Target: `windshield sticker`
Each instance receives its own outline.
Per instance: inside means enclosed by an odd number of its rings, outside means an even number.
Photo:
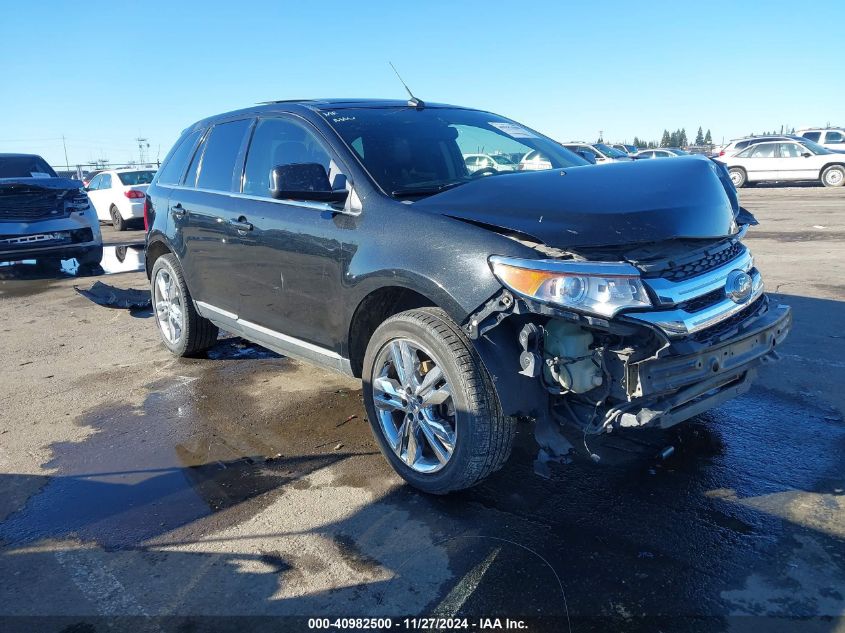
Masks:
[[[513,138],[538,138],[535,134],[517,124],[504,122],[488,122],[489,125],[498,129]]]

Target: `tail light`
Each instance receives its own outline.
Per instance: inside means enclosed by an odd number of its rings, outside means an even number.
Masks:
[[[725,150],[720,150],[719,155],[720,157],[725,155],[726,154]]]
[[[130,199],[140,199],[145,197],[145,195],[142,191],[134,190],[128,190],[123,192],[125,196]]]

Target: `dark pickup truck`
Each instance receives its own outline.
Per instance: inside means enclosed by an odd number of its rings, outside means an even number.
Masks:
[[[755,219],[741,207],[724,167],[702,156],[595,166],[535,131],[489,112],[421,102],[316,100],[270,103],[205,119],[186,129],[148,189],[147,267],[161,340],[175,355],[196,355],[214,344],[220,327],[285,354],[361,378],[370,424],[384,455],[403,478],[424,491],[442,493],[471,486],[501,466],[509,455],[518,418],[532,420],[543,459],[561,459],[580,450],[596,458],[584,439],[674,425],[747,391],[759,364],[771,358],[791,326],[790,308],[769,302],[753,258],[741,239]],[[470,168],[481,154],[500,167]]]

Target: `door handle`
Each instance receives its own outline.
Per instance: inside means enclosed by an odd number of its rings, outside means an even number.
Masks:
[[[230,225],[235,228],[239,231],[250,231],[253,229],[253,225],[251,223],[247,222],[245,216],[241,216],[236,219],[230,219],[229,222]]]
[[[183,207],[182,207],[181,203],[177,203],[176,205],[171,207],[170,209],[175,218],[179,219],[183,217],[187,214],[187,210]]]

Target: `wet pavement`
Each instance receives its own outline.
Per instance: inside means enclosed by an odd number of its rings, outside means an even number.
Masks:
[[[381,457],[369,431],[359,386],[224,334],[206,358],[174,361],[156,343],[152,321],[94,305],[73,292],[74,276],[0,281],[0,306],[11,315],[32,315],[30,329],[52,318],[58,304],[74,315],[74,335],[94,342],[76,345],[72,338],[17,342],[21,331],[5,326],[0,340],[16,362],[0,379],[20,390],[0,396],[0,615],[61,615],[69,618],[52,630],[112,616],[444,615],[533,618],[531,631],[844,631],[845,606],[845,423],[842,416],[843,394],[823,385],[845,385],[845,338],[829,324],[845,322],[845,308],[836,285],[816,296],[779,294],[778,299],[796,306],[796,334],[782,347],[783,362],[767,368],[750,393],[670,432],[648,435],[630,459],[611,466],[583,461],[553,468],[550,480],[533,474],[534,445],[530,425],[520,425],[514,454],[504,468],[474,489],[443,497],[426,496],[402,484]],[[753,247],[765,273],[767,257],[781,257],[779,241],[764,236]],[[124,287],[143,287],[144,274],[128,273],[108,280]],[[767,275],[768,284],[790,290],[790,278]],[[656,456],[668,444],[676,449],[666,461]],[[15,293],[15,283],[33,289]]]

